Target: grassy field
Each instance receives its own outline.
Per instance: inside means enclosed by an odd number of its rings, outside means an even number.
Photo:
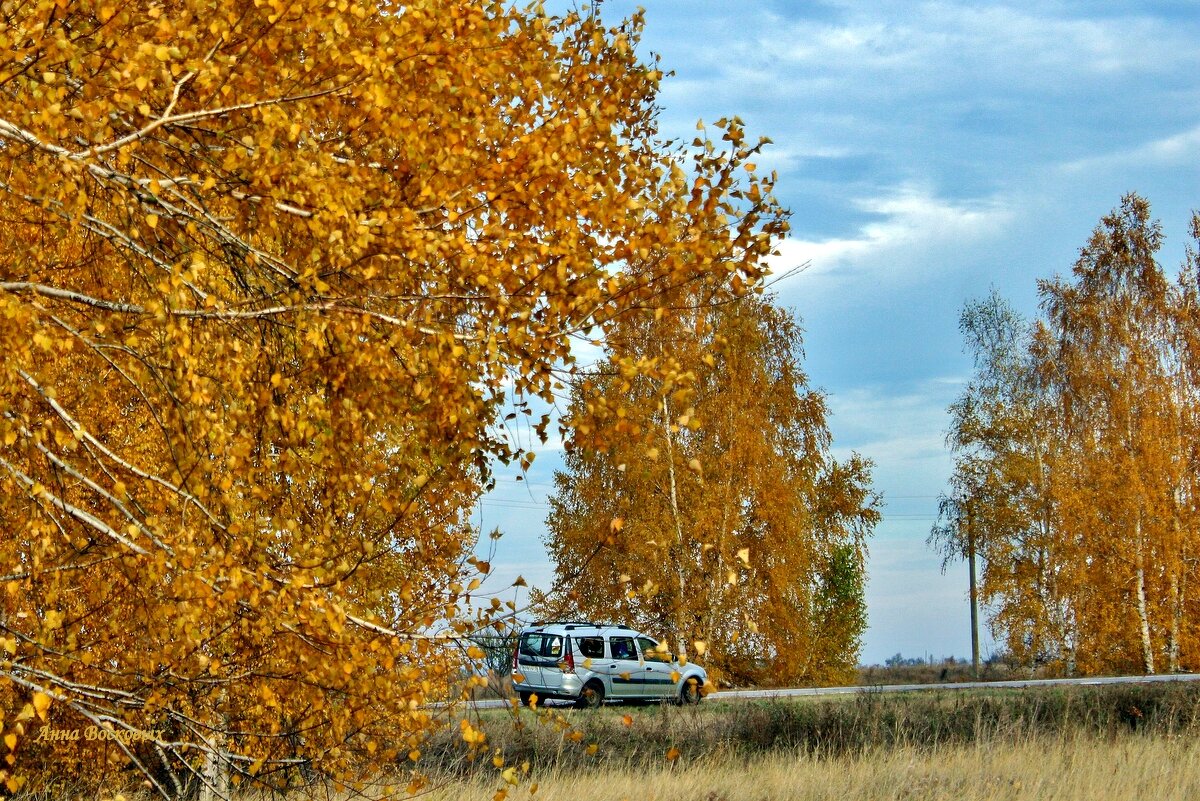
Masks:
[[[457,722],[422,744],[420,760],[385,767],[385,782],[404,789],[419,771],[427,779],[420,797],[436,801],[492,799],[506,787],[509,799],[737,801],[920,799],[964,801],[991,799],[1075,799],[1093,801],[1200,798],[1200,686],[1183,683],[1030,689],[932,690],[919,693],[887,694],[866,690],[855,695],[762,701],[722,701],[718,693],[697,706],[613,706],[594,711],[560,708],[468,711],[467,721],[487,734],[486,746],[469,751]],[[241,793],[237,801],[345,801],[385,797],[378,787],[352,796],[312,785],[283,795]],[[78,801],[87,795],[70,791],[70,784],[52,781],[31,786],[20,797],[29,801]],[[150,799],[132,776],[126,799]]]
[[[1190,801],[1200,796],[1200,747],[1194,738],[1134,735],[1106,738],[1091,736],[1067,739],[1029,739],[1025,741],[926,748],[908,746],[831,759],[803,752],[777,752],[750,758],[717,755],[701,761],[663,763],[657,766],[608,763],[592,769],[539,770],[510,790],[509,798],[585,799],[595,801],[875,801],[886,799],[957,801],[1036,799],[1040,801],[1119,801],[1142,799]],[[427,796],[431,801],[489,801],[504,783],[497,777],[448,780]]]
[[[920,695],[865,693],[856,696],[764,702],[722,702],[717,695],[696,708],[662,707],[610,707],[595,713],[554,708],[539,715],[494,711],[478,715],[474,721],[489,733],[490,750],[469,760],[451,735],[429,743],[422,764],[436,784],[431,799],[491,799],[504,784],[491,758],[498,755],[504,767],[529,765],[508,798],[528,798],[535,782],[537,798],[636,799],[695,799],[699,801],[773,801],[777,799],[940,799],[968,801],[979,799],[1200,799],[1200,688],[1184,685],[1137,685],[1120,687],[1077,687],[1028,690],[931,691]]]

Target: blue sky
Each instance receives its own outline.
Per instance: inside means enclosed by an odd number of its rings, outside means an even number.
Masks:
[[[758,163],[779,171],[778,195],[793,212],[791,235],[781,244],[780,269],[811,260],[810,268],[778,285],[781,304],[795,310],[804,324],[809,380],[828,394],[836,452],[857,451],[875,461],[876,486],[887,503],[871,547],[867,596],[870,620],[861,661],[878,664],[894,653],[969,656],[965,565],[941,576],[939,559],[923,545],[951,468],[944,442],[948,407],[971,369],[956,328],[962,303],[995,287],[1029,315],[1037,312],[1036,279],[1068,271],[1091,230],[1128,190],[1148,197],[1168,236],[1162,262],[1171,271],[1182,261],[1190,212],[1200,206],[1200,14],[1195,2],[1040,2],[997,4],[940,2],[801,2],[797,0],[643,0],[647,23],[641,54],[659,53],[668,72],[661,95],[663,134],[691,141],[697,120],[738,114],[752,136],[769,136],[775,143]],[[526,483],[502,472],[498,489],[482,502],[476,521],[503,530],[490,587],[497,591],[517,573],[544,587],[552,573],[540,540],[553,470],[561,465],[554,443],[541,450]],[[602,5],[603,16],[614,23],[637,4],[615,0]]]

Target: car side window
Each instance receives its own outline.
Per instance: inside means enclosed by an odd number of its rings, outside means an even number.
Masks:
[[[635,660],[638,658],[633,639],[628,637],[612,637],[610,640],[610,648],[613,659],[628,660]]]
[[[603,638],[598,637],[583,637],[578,640],[579,651],[584,657],[596,659],[603,658],[604,648]]]
[[[639,649],[647,661],[662,662],[670,662],[668,653],[664,651],[659,651],[659,644],[648,638],[644,637],[638,637],[638,643]]]
[[[562,638],[559,636],[547,636],[543,644],[542,655],[546,657],[557,658],[561,656],[562,652]]]

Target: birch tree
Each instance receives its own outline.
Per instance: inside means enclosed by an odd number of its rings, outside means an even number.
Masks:
[[[558,17],[490,2],[110,2],[30,2],[0,7],[0,555],[0,783],[14,793],[30,773],[75,777],[95,788],[111,770],[139,769],[158,796],[226,795],[239,780],[280,788],[307,776],[365,779],[381,767],[418,759],[423,738],[441,722],[428,705],[447,699],[463,664],[446,642],[486,625],[461,611],[486,565],[473,558],[469,514],[494,461],[529,461],[504,433],[502,417],[554,396],[556,370],[570,370],[572,339],[659,305],[671,287],[756,282],[785,221],[736,121],[688,155],[657,140],[658,69],[637,57],[640,16],[609,27],[596,13]],[[63,747],[40,733],[89,730],[108,735]]]
[[[669,311],[631,319],[609,337],[610,358],[589,378],[574,385],[569,415],[579,435],[566,455],[566,470],[556,475],[546,542],[557,567],[552,601],[586,615],[620,618],[667,636],[673,648],[739,681],[844,681],[854,667],[865,620],[863,596],[866,542],[878,517],[868,461],[854,455],[842,464],[831,458],[824,397],[806,385],[798,327],[786,312],[755,296],[707,296],[680,293]],[[669,368],[666,379],[641,377],[613,368],[623,353]]]
[[[963,554],[968,515],[983,557],[983,596],[991,608],[993,628],[1015,656],[1070,673],[1180,671],[1196,664],[1199,605],[1194,598],[1198,528],[1197,487],[1198,395],[1196,255],[1191,248],[1177,280],[1171,281],[1157,261],[1163,234],[1144,199],[1130,194],[1094,231],[1069,277],[1040,282],[1044,318],[1028,326],[996,295],[966,308],[962,327],[976,359],[976,374],[953,407],[949,441],[955,452],[955,470],[942,516],[929,541],[950,559]]]

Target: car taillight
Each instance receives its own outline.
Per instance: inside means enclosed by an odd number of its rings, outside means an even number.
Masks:
[[[563,662],[563,673],[575,673],[575,665],[572,650],[566,650]]]

